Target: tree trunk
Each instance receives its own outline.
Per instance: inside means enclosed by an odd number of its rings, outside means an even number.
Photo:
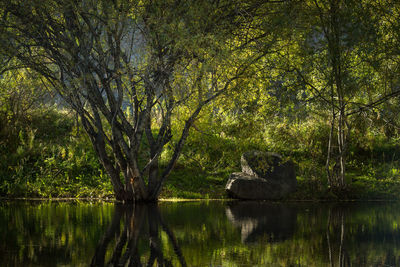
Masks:
[[[338,174],[338,183],[337,185],[338,189],[343,190],[346,186],[345,178],[345,174],[346,168],[345,170],[346,158],[346,135],[345,130],[346,132],[344,120],[345,122],[344,113],[344,107],[340,110],[338,122],[339,123],[338,130],[338,154],[339,152],[338,158],[339,166],[340,170]]]
[[[326,163],[325,167],[326,169],[328,180],[328,184],[332,187],[334,184],[334,174],[330,169],[330,164],[332,152],[334,130],[335,128],[336,116],[334,104],[334,92],[333,85],[331,85],[331,112],[332,117],[330,126],[330,130],[328,142],[327,156]]]
[[[149,179],[148,186],[149,198],[152,198],[157,199],[158,197],[159,196],[155,194],[155,191],[158,185],[160,179],[159,178],[159,167],[158,163],[159,161],[157,158],[151,165],[149,168],[149,173],[148,175]],[[152,197],[155,196],[157,197]]]
[[[346,171],[345,167],[346,163],[346,146],[347,148],[346,133],[346,117],[345,113],[346,109],[345,90],[345,86],[343,80],[344,74],[343,69],[341,39],[341,26],[340,15],[341,1],[337,0],[332,0],[330,3],[329,15],[330,17],[328,25],[325,31],[326,38],[328,42],[329,61],[332,68],[330,76],[332,80],[330,97],[331,113],[332,119],[328,145],[328,152],[326,166],[329,184],[335,190],[343,190],[346,186],[345,177]],[[332,141],[335,125],[337,128],[337,139],[336,162],[330,171],[330,162],[333,152],[334,154]]]

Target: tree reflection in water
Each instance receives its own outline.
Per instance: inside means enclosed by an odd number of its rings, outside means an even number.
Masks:
[[[160,240],[161,232],[164,232],[167,237],[169,242],[172,246],[176,256],[181,266],[187,266],[181,250],[173,233],[165,223],[160,214],[157,204],[141,205],[122,205],[116,204],[112,221],[110,225],[97,246],[95,255],[92,259],[91,266],[154,266],[156,262],[158,266],[172,266],[172,260],[165,257],[162,248],[162,244]],[[148,257],[141,257],[140,238],[147,238],[150,254]],[[121,232],[121,220],[123,220],[123,227]],[[109,255],[111,249],[111,258]]]
[[[387,203],[381,202],[357,203],[353,202],[339,203],[263,203],[236,202],[205,202],[161,203],[151,206],[124,206],[105,203],[45,202],[0,202],[0,266],[88,266],[130,266],[247,266],[400,266],[400,203],[396,202]]]
[[[326,235],[327,239],[328,251],[330,266],[341,266],[339,267],[351,266],[348,252],[346,251],[345,232],[345,227],[346,209],[333,207],[328,210],[327,227]]]
[[[400,257],[393,252],[398,246],[398,242],[400,234],[396,219],[387,219],[394,214],[399,215],[395,211],[390,215],[390,209],[386,206],[379,207],[378,203],[374,203],[374,208],[369,207],[366,209],[369,216],[360,216],[362,209],[351,205],[340,204],[329,207],[327,217],[326,235],[327,251],[330,266],[346,267],[349,266],[400,266]]]

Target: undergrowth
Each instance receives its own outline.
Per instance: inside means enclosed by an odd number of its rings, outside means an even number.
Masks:
[[[229,177],[230,173],[240,171],[240,157],[243,152],[254,149],[278,152],[296,163],[296,170],[298,182],[298,190],[287,200],[341,200],[364,199],[400,199],[400,148],[398,140],[381,135],[369,136],[354,136],[360,139],[350,148],[347,174],[348,186],[343,192],[332,192],[328,186],[324,169],[324,158],[327,128],[325,124],[313,125],[309,122],[301,124],[292,124],[282,122],[271,125],[256,134],[250,134],[245,131],[254,131],[234,123],[222,125],[198,124],[192,130],[180,158],[163,189],[161,198],[216,199],[226,198],[225,185]],[[113,193],[111,184],[96,156],[89,140],[77,124],[72,115],[55,109],[48,109],[34,111],[20,123],[10,124],[5,117],[1,117],[0,140],[0,195],[10,197],[111,197]],[[161,157],[161,162],[166,162],[177,139],[167,146]]]

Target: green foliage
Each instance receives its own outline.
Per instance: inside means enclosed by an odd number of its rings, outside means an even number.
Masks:
[[[9,135],[4,141],[3,149],[4,153],[0,154],[0,174],[2,178],[0,186],[0,194],[4,196],[53,197],[96,197],[109,195],[112,189],[107,177],[104,173],[87,137],[81,131],[77,132],[73,118],[66,113],[51,109],[40,109],[32,112],[28,123],[16,133]]]
[[[255,149],[280,153],[296,163],[300,190],[293,198],[338,198],[337,192],[331,192],[327,184],[325,167],[330,129],[334,135],[329,166],[333,171],[339,156],[346,160],[347,181],[349,185],[343,192],[345,198],[382,198],[387,187],[387,196],[395,197],[400,179],[399,84],[399,4],[363,1],[285,1],[278,3],[255,1],[178,2],[122,1],[113,6],[100,1],[97,6],[86,6],[76,2],[64,6],[56,1],[41,5],[40,1],[26,2],[26,10],[14,0],[14,5],[1,4],[0,35],[10,36],[26,45],[17,47],[11,42],[0,45],[1,61],[18,54],[19,60],[33,67],[57,80],[59,69],[49,67],[47,50],[56,49],[63,56],[57,64],[70,67],[72,83],[58,80],[69,92],[60,91],[67,98],[75,94],[90,102],[92,92],[104,93],[103,88],[119,88],[124,95],[119,102],[124,112],[105,117],[113,101],[100,101],[104,107],[98,111],[85,104],[83,113],[92,123],[98,112],[105,125],[100,127],[108,139],[106,151],[114,163],[118,162],[111,152],[123,141],[131,146],[131,136],[125,135],[120,139],[112,135],[113,123],[126,121],[137,127],[135,112],[151,115],[146,134],[138,136],[135,163],[142,168],[151,160],[151,132],[155,141],[159,134],[166,143],[158,147],[156,155],[161,154],[159,170],[167,166],[182,136],[186,121],[194,114],[192,127],[178,162],[172,161],[176,169],[167,180],[164,197],[204,198],[224,197],[223,188],[229,173],[240,170],[240,157],[244,152]],[[111,186],[88,138],[70,113],[51,108],[52,102],[43,79],[29,69],[5,72],[0,79],[0,194],[11,196],[106,196],[111,194]],[[128,34],[144,31],[132,45],[138,61],[111,71],[98,49],[102,48],[109,57],[120,55],[108,47],[118,35],[118,24],[114,20],[122,19],[129,30],[120,34],[124,43]],[[79,9],[85,8],[111,21],[103,28],[111,31],[106,43],[103,35],[89,38],[92,28],[85,24],[84,16],[77,18],[81,28],[76,32],[70,12],[85,15]],[[87,56],[87,63],[98,56],[98,62],[91,66],[106,73],[94,75],[91,68],[75,79],[76,68],[82,60],[74,55]],[[39,40],[23,34],[37,30],[39,36],[49,36],[49,40]],[[38,19],[36,24],[17,23],[26,19],[25,14]],[[165,89],[161,95],[145,88],[153,83],[151,87]],[[146,102],[154,100],[154,108],[147,114]],[[93,76],[91,85],[95,91],[88,91],[86,78]],[[94,15],[91,19],[92,25],[102,24]],[[95,49],[84,43],[99,41]],[[121,65],[128,58],[118,58],[114,61]],[[204,102],[214,94],[219,96],[209,103]],[[127,104],[135,98],[136,109]],[[339,135],[347,141],[339,146]],[[116,95],[110,91],[107,96],[111,100]],[[54,24],[43,23],[44,16]],[[54,12],[53,8],[60,5],[61,10]],[[69,31],[57,31],[57,26]],[[203,113],[195,113],[200,106]]]

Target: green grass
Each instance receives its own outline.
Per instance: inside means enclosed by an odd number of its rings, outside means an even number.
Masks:
[[[173,171],[168,178],[165,186],[160,197],[163,198],[174,198],[197,199],[216,199],[226,198],[225,191],[225,187],[229,174],[228,172],[212,173],[212,174],[193,168],[181,168]]]
[[[298,190],[283,201],[340,201],[363,200],[400,200],[400,179],[378,179],[358,173],[350,172],[348,176],[348,187],[342,192],[332,192],[323,181],[323,179],[298,177]],[[226,199],[225,186],[229,176],[232,170],[218,173],[211,173],[191,168],[181,168],[174,171],[168,179],[164,189],[162,190],[161,198],[166,199],[172,198],[183,199]]]
[[[226,137],[216,134],[205,136],[199,132],[195,132],[190,137],[175,168],[166,182],[160,197],[164,199],[226,199],[225,186],[229,176],[233,172],[240,171],[240,156],[243,152],[253,149],[268,150],[278,152],[292,159],[297,165],[298,190],[286,199],[291,200],[400,200],[400,154],[397,140],[376,142],[368,148],[352,148],[347,171],[348,187],[344,192],[331,192],[327,186],[324,170],[324,161],[321,146],[322,141],[314,142],[314,147],[305,145],[311,137],[318,139],[321,134],[315,133],[310,137],[306,133],[297,141],[287,145],[282,142],[289,138],[278,134],[278,139],[266,140],[268,144],[264,144],[259,140]],[[94,152],[89,140],[82,131],[78,132],[73,117],[56,110],[39,111],[31,114],[30,122],[23,127],[5,128],[0,133],[0,149],[6,153],[0,154],[0,196],[15,197],[29,197],[60,198],[83,197],[112,198],[112,187],[109,179],[103,170]],[[7,126],[7,120],[1,118],[3,122]]]

